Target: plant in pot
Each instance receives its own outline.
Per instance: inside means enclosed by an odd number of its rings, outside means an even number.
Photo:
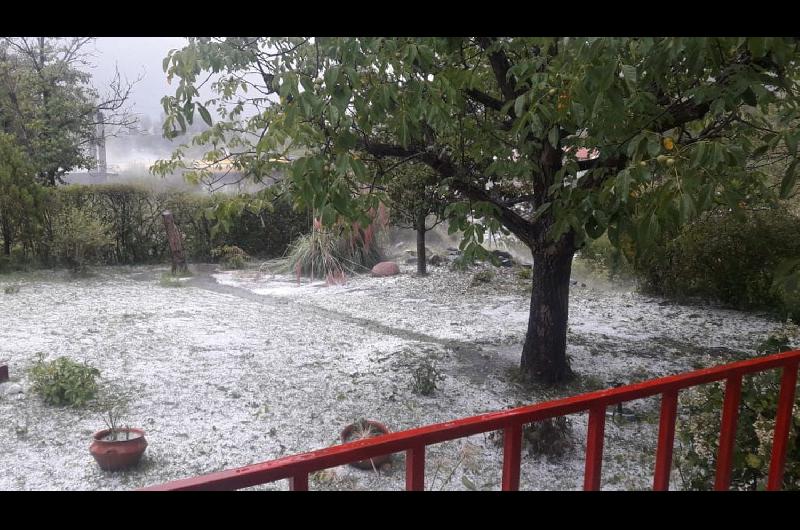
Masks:
[[[345,427],[341,434],[342,443],[348,443],[388,434],[390,432],[386,426],[378,422],[364,419],[359,420]],[[359,469],[370,470],[376,470],[391,460],[391,455],[383,455],[376,457],[348,464]]]
[[[122,427],[120,423],[121,409],[117,406],[112,406],[107,411],[103,419],[108,427],[93,434],[93,440],[90,446],[90,452],[102,470],[109,471],[115,471],[127,469],[138,464],[148,444],[145,438],[145,431],[127,426]]]

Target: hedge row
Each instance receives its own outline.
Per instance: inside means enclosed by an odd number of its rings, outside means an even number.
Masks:
[[[677,236],[664,238],[652,253],[635,259],[634,267],[646,290],[670,297],[699,297],[709,300],[715,300],[740,309],[765,309],[800,320],[800,290],[791,276],[800,276],[796,264],[800,262],[800,218],[779,208],[745,212],[741,217],[728,212],[716,212],[706,216],[687,226]]]
[[[246,210],[240,211],[231,218],[227,230],[214,230],[213,211],[231,197],[223,195],[204,195],[177,190],[155,191],[133,185],[110,184],[106,185],[72,185],[49,189],[40,208],[31,212],[15,233],[12,256],[0,259],[7,267],[15,262],[34,263],[47,266],[63,263],[64,249],[58,247],[78,241],[98,239],[74,232],[84,230],[100,230],[103,234],[103,243],[91,257],[92,262],[102,264],[135,264],[161,262],[170,259],[161,212],[170,210],[184,236],[184,247],[188,257],[196,261],[212,261],[212,249],[226,245],[236,245],[250,255],[267,259],[283,255],[290,242],[298,235],[309,231],[309,217],[307,212],[296,212],[288,202],[276,201],[271,211],[254,212]]]

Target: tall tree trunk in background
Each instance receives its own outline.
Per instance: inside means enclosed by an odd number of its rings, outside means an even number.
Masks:
[[[572,260],[575,252],[571,237],[564,237],[557,242],[533,252],[533,280],[528,327],[521,360],[521,370],[531,377],[548,384],[556,384],[570,379],[573,375],[566,357],[566,339],[568,319],[569,290]]]
[[[182,245],[182,236],[174,221],[173,215],[168,209],[161,214],[163,219],[171,252],[172,262],[172,274],[180,274],[187,273],[188,269]]]
[[[418,214],[415,222],[415,226],[417,238],[417,274],[423,276],[427,274],[427,272],[425,238],[426,232],[425,227],[426,215],[423,213]]]
[[[11,230],[9,221],[4,217],[3,217],[1,225],[4,244],[3,246],[4,256],[10,256],[10,252],[11,248],[12,240]]]

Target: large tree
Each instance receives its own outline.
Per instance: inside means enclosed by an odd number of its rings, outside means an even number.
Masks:
[[[376,160],[423,163],[461,200],[450,205],[451,228],[461,229],[466,253],[485,254],[481,244],[486,231],[508,230],[531,249],[534,267],[529,323],[521,361],[522,370],[546,382],[559,382],[572,375],[566,355],[569,280],[573,255],[587,239],[608,233],[612,243],[644,245],[667,225],[685,222],[703,210],[723,203],[735,210],[766,189],[760,172],[747,170],[747,160],[785,143],[795,161],[799,132],[786,126],[797,114],[798,41],[784,38],[477,38],[191,38],[183,49],[172,51],[163,63],[169,78],[179,80],[174,94],[164,98],[165,134],[176,137],[197,112],[213,127],[192,141],[210,147],[208,157],[234,157],[242,170],[256,177],[287,162],[286,149],[300,149],[304,155],[288,159],[286,185],[298,202],[318,209],[327,224],[338,216],[357,219],[382,197],[376,190],[386,176],[375,170]],[[198,102],[198,85],[211,79],[217,96],[209,102]],[[180,147],[172,160],[157,164],[156,171],[167,171],[185,164]],[[783,190],[794,186],[794,162],[783,179]]]
[[[0,236],[3,241],[3,255],[10,256],[12,246],[18,234],[26,224],[30,224],[37,220],[41,211],[41,203],[44,195],[42,187],[36,184],[32,166],[15,143],[13,136],[0,132]]]
[[[0,131],[14,135],[16,143],[24,150],[33,165],[37,179],[42,185],[53,186],[61,182],[64,174],[78,168],[92,169],[95,165],[93,146],[98,142],[97,125],[107,127],[105,134],[112,135],[121,129],[132,128],[136,122],[127,105],[133,83],[121,80],[118,72],[107,88],[101,93],[91,83],[90,45],[94,38],[4,37],[0,39]]]

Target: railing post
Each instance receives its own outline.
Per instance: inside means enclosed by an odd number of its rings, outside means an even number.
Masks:
[[[502,491],[517,491],[519,488],[521,456],[521,448],[522,426],[519,424],[515,424],[504,429],[504,458],[503,463],[502,486]]]
[[[662,395],[655,469],[654,477],[653,490],[658,491],[665,491],[669,489],[669,485],[672,461],[677,405],[677,390],[671,390],[666,392]]]
[[[715,485],[715,490],[722,491],[728,490],[730,486],[732,463],[738,417],[738,412],[741,392],[742,374],[737,374],[727,378],[725,389],[719,447],[717,455],[717,465]]]
[[[798,362],[784,366],[782,377],[774,431],[772,451],[767,486],[767,490],[774,491],[780,490],[782,485],[789,431],[792,424],[792,412],[794,401],[798,369]]]
[[[308,491],[308,473],[302,473],[289,478],[289,487],[291,491]]]
[[[599,490],[600,486],[603,448],[605,419],[606,413],[606,404],[592,406],[589,413],[587,442],[584,483],[584,490],[590,491]]]
[[[425,453],[425,445],[418,445],[406,451],[406,491],[424,491]]]

